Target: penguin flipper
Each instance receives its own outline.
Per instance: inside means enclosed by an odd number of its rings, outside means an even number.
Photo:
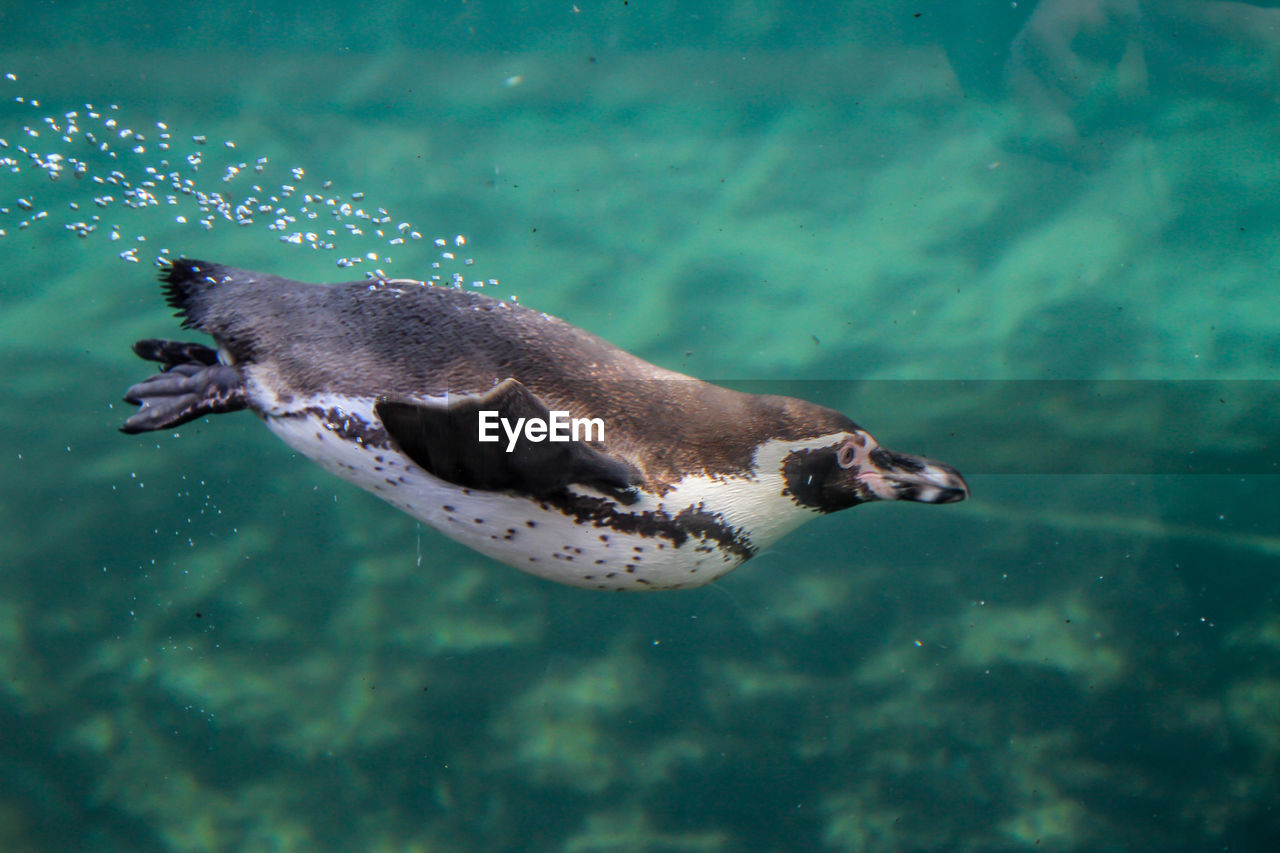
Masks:
[[[235,367],[217,363],[216,352],[204,345],[149,339],[135,343],[134,351],[143,358],[162,363],[164,371],[128,388],[124,396],[125,401],[141,407],[120,428],[122,432],[132,434],[178,426],[205,415],[235,411],[246,408],[247,403],[242,377]]]
[[[408,400],[382,399],[374,407],[389,435],[407,456],[432,475],[462,487],[488,491],[510,491],[537,497],[553,494],[573,483],[594,487],[629,505],[637,499],[633,488],[644,479],[634,465],[580,441],[529,441],[522,431],[512,448],[500,422],[516,423],[518,419],[538,418],[549,422],[550,409],[515,378],[508,378],[483,395],[457,397],[442,405]],[[491,420],[488,434],[497,440],[480,441],[480,412],[496,412],[499,420]]]

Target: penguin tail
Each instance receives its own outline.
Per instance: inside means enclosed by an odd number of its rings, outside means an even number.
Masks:
[[[232,279],[231,270],[220,265],[195,259],[178,258],[170,260],[167,266],[162,269],[160,278],[166,303],[177,310],[176,316],[182,319],[183,328],[202,329],[209,309],[209,295],[221,284]]]

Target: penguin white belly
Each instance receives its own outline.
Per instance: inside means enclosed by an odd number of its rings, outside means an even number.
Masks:
[[[723,548],[714,540],[690,536],[682,542],[620,530],[605,523],[583,522],[554,505],[536,498],[463,488],[429,474],[384,440],[373,410],[373,398],[329,397],[308,400],[304,408],[263,416],[268,427],[286,444],[336,475],[372,493],[455,540],[494,559],[546,579],[582,588],[629,590],[688,588],[710,583],[742,563],[745,556]],[[678,508],[644,493],[636,503],[625,507],[592,490],[573,487],[570,491],[593,500],[611,501],[623,518],[655,513],[671,518],[689,506],[681,500]]]

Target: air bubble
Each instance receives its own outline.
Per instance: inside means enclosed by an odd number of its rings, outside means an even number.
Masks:
[[[141,123],[114,104],[101,111],[86,102],[81,109],[63,109],[18,128],[10,128],[0,139],[0,154],[14,152],[14,157],[0,157],[0,175],[31,175],[37,171],[54,181],[67,171],[93,189],[77,198],[60,199],[57,207],[70,213],[55,226],[60,231],[113,243],[123,240],[137,221],[106,226],[98,216],[86,217],[84,211],[112,209],[132,216],[132,211],[161,206],[171,209],[166,227],[211,230],[216,226],[258,227],[280,242],[326,252],[341,251],[340,266],[393,262],[380,249],[425,239],[408,220],[395,219],[384,206],[362,206],[368,199],[367,191],[343,189],[332,180],[307,180],[308,169],[300,165],[274,168],[266,155],[230,161],[224,151],[236,151],[236,140],[224,140],[222,146],[210,151],[208,135],[176,132],[169,123],[152,119]],[[12,178],[24,182],[8,194],[26,218],[9,226],[8,232],[20,231],[51,218],[29,178]],[[314,222],[323,213],[333,226],[306,233],[295,230],[300,223]],[[167,158],[170,144],[187,137],[196,148],[176,154],[173,164]],[[466,236],[459,234],[433,241],[440,250],[466,245]],[[209,170],[220,179],[221,192],[206,189],[200,176]],[[256,183],[247,191],[235,186],[252,168]],[[137,247],[118,255],[125,262],[140,262]],[[34,98],[18,96],[17,101],[32,108],[40,103]],[[445,251],[443,260],[452,263],[462,260]],[[441,262],[421,261],[440,271]],[[471,266],[474,262],[467,257],[461,265]],[[156,129],[139,133],[138,126]],[[293,206],[292,198],[305,200]],[[148,134],[157,138],[148,144]]]

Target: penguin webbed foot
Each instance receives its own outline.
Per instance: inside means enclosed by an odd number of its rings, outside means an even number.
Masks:
[[[218,364],[217,351],[203,344],[192,342],[175,341],[162,339],[144,339],[136,342],[132,348],[134,353],[145,360],[161,363],[166,371],[178,366],[193,363],[209,366]]]
[[[130,387],[124,395],[124,400],[140,407],[120,428],[122,432],[132,434],[179,426],[204,415],[235,411],[245,408],[247,404],[241,376],[235,367],[217,364],[215,351],[201,345],[149,340],[137,342],[134,349],[141,357],[164,364],[162,372]],[[184,346],[194,348],[195,359],[180,363],[173,360]],[[208,352],[214,355],[212,363],[203,360]],[[152,344],[174,345],[168,348],[147,347]]]

